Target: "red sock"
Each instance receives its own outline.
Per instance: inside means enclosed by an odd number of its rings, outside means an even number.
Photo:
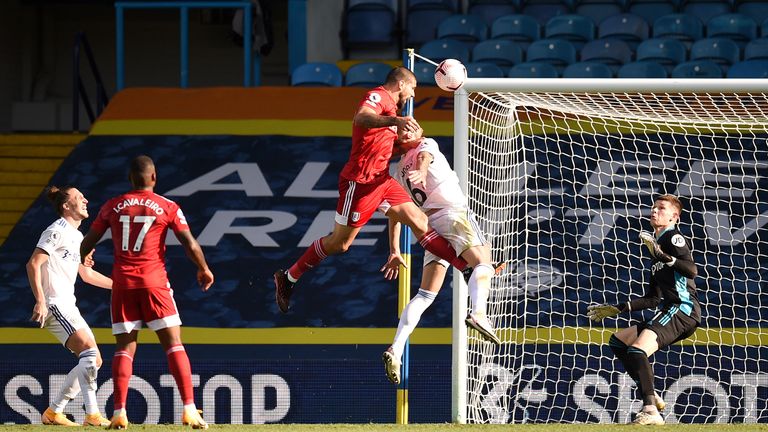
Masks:
[[[447,261],[452,265],[459,270],[463,270],[467,267],[467,263],[464,259],[457,257],[455,251],[448,241],[432,229],[431,229],[419,239],[419,242],[423,248],[438,256],[438,257]]]
[[[327,254],[322,245],[322,239],[317,239],[311,246],[307,248],[305,252],[293,266],[288,270],[288,274],[293,278],[297,280],[307,271],[319,264],[322,260],[326,258]]]
[[[179,344],[173,346],[166,351],[169,369],[175,380],[180,393],[183,404],[188,405],[194,403],[194,398],[192,381],[191,376],[191,366],[183,345]]]
[[[125,408],[128,390],[129,382],[132,375],[133,363],[133,357],[126,351],[120,350],[115,352],[112,365],[112,371],[114,387],[114,409],[116,410]]]

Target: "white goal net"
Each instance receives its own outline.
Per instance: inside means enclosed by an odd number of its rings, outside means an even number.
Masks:
[[[655,197],[668,192],[681,198],[684,208],[679,228],[691,241],[699,276],[695,279],[702,307],[702,325],[694,336],[651,355],[656,389],[668,404],[663,414],[667,423],[768,422],[768,335],[763,325],[768,297],[768,197],[768,82],[759,80],[548,80],[470,79],[455,96],[455,169],[465,182],[469,200],[492,244],[494,259],[510,263],[493,284],[488,313],[504,342],[499,348],[482,341],[462,326],[468,303],[463,284],[456,286],[454,299],[454,420],[475,423],[598,422],[628,423],[642,406],[635,385],[607,345],[611,333],[651,316],[653,311],[624,313],[595,325],[585,317],[588,304],[616,304],[644,294],[650,274],[650,259],[641,247],[638,232],[651,229],[647,219]]]

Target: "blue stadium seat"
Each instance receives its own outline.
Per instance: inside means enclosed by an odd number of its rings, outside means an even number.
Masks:
[[[397,3],[393,0],[349,0],[348,6],[344,12],[341,34],[342,46],[345,58],[349,58],[350,51],[358,48],[365,49],[380,47],[388,47],[399,43],[397,28]]]
[[[727,73],[729,67],[740,60],[740,50],[736,43],[729,39],[721,38],[706,38],[695,42],[691,47],[690,56],[690,60],[710,60],[718,64],[722,69],[724,74]]]
[[[500,67],[495,64],[491,63],[479,62],[473,62],[466,64],[467,74],[468,77],[479,78],[504,78],[504,73]]]
[[[559,73],[568,65],[576,62],[576,49],[569,41],[561,39],[544,39],[532,42],[526,53],[526,60],[529,62],[539,62],[548,63],[552,65],[557,69]]]
[[[433,87],[437,85],[434,78],[435,66],[429,63],[425,62],[416,62],[414,66],[414,73],[417,80],[417,85],[427,87],[431,86]]]
[[[478,42],[487,39],[488,31],[488,27],[482,19],[473,15],[452,15],[441,22],[437,29],[437,39],[452,39],[464,42],[471,47]]]
[[[470,58],[470,51],[467,45],[460,41],[449,39],[437,39],[425,43],[418,51],[419,54],[437,63],[448,58],[454,58],[465,64],[469,62]]]
[[[764,0],[749,1],[741,0],[737,0],[735,10],[736,12],[750,17],[757,23],[761,23],[768,18],[768,3]]]
[[[291,76],[291,86],[298,86],[321,87],[336,87],[342,85],[342,75],[341,71],[335,64],[319,62],[309,62],[296,67]]]
[[[747,44],[744,50],[743,60],[755,60],[759,59],[764,60],[768,60],[768,38],[760,38],[752,41]]]
[[[714,17],[707,23],[706,29],[708,38],[725,38],[733,40],[740,48],[744,48],[748,42],[756,38],[758,34],[758,29],[757,24],[751,17],[735,13],[733,14],[727,14]]]
[[[654,22],[659,17],[675,13],[677,10],[677,0],[629,0],[627,8],[627,12],[641,17],[649,24]]]
[[[731,13],[732,11],[732,3],[728,0],[684,0],[680,10],[683,13],[694,15],[707,25],[710,19],[716,16]]]
[[[558,78],[559,74],[556,68],[550,64],[546,63],[526,62],[513,66],[508,73],[508,77],[513,78]]]
[[[362,62],[350,66],[345,75],[345,86],[370,87],[375,87],[384,83],[388,74],[393,69],[390,65],[385,63],[369,62]]]
[[[677,65],[673,70],[671,76],[673,78],[721,78],[724,76],[722,70],[719,65],[709,60],[693,60]]]
[[[762,28],[760,30],[761,36],[766,37],[768,37],[768,19],[766,19],[761,23],[760,27]]]
[[[570,41],[577,49],[581,49],[585,43],[593,39],[595,34],[595,25],[589,18],[578,15],[568,14],[570,15],[562,15],[554,17],[547,22],[545,26],[545,38],[552,39],[564,39]]]
[[[576,0],[575,13],[579,15],[584,16],[591,19],[596,26],[609,16],[616,15],[623,12],[624,4],[623,0]]]
[[[668,76],[666,69],[661,65],[655,62],[649,61],[639,61],[626,64],[620,68],[617,74],[617,78],[667,78]]]
[[[624,41],[613,39],[599,39],[588,42],[582,49],[580,55],[581,62],[597,62],[605,64],[610,67],[615,74],[622,65],[631,62],[633,53],[631,49]]]
[[[613,71],[606,65],[602,63],[592,62],[580,62],[569,65],[563,70],[563,78],[613,78]]]
[[[619,39],[625,41],[634,51],[640,42],[649,38],[649,27],[646,21],[642,17],[632,14],[620,14],[606,19],[598,26],[598,38],[602,39],[607,38]]]
[[[479,62],[490,62],[498,65],[501,67],[509,67],[515,64],[521,63],[523,59],[523,50],[519,43],[509,40],[493,40],[492,39],[478,43],[474,48],[472,52],[472,61]]]
[[[703,24],[699,19],[692,15],[684,14],[672,14],[659,17],[653,24],[653,38],[671,38],[679,40],[685,44],[689,49],[693,42],[704,37],[704,28]]]
[[[406,0],[406,11],[405,42],[409,47],[418,46],[431,40],[435,39],[438,26],[446,18],[459,12],[458,3],[452,0]]]
[[[736,63],[730,67],[727,74],[727,78],[768,78],[768,60],[748,60]]]
[[[678,64],[686,61],[686,55],[687,51],[683,43],[675,39],[652,38],[642,42],[638,47],[636,53],[636,61],[652,61],[660,64],[665,67],[668,74],[671,73],[672,69]]]
[[[516,13],[517,11],[514,0],[470,0],[468,8],[468,14],[480,17],[486,24],[490,28],[493,22],[499,17]]]
[[[523,0],[521,10],[520,8],[522,14],[534,18],[539,24],[543,26],[552,18],[556,16],[572,13],[568,3],[564,1],[552,0]]]
[[[514,41],[521,44],[524,50],[534,41],[539,39],[541,32],[539,23],[533,18],[523,15],[508,15],[497,18],[493,23],[491,29],[491,39],[505,39]]]

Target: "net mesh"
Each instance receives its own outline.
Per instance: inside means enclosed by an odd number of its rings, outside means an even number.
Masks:
[[[667,422],[768,422],[768,408],[768,363],[762,321],[768,288],[762,263],[767,253],[768,193],[767,98],[761,94],[510,93],[469,93],[468,198],[493,246],[493,258],[510,264],[494,281],[488,311],[505,343],[496,349],[470,333],[467,355],[467,421],[489,423],[532,422],[628,422],[641,407],[634,384],[606,344],[612,332],[651,317],[652,311],[626,313],[594,325],[585,316],[588,304],[616,304],[644,294],[651,262],[638,237],[640,231],[652,229],[646,220],[655,197],[666,192],[681,197],[684,207],[679,228],[691,241],[700,276],[695,279],[702,305],[702,324],[693,337],[652,355],[656,389],[668,404],[663,414]]]

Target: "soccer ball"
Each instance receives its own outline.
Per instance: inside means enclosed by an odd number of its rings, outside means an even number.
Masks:
[[[464,83],[467,77],[467,72],[465,66],[459,61],[455,59],[445,59],[436,68],[434,76],[437,84],[442,90],[454,92],[459,89]]]

